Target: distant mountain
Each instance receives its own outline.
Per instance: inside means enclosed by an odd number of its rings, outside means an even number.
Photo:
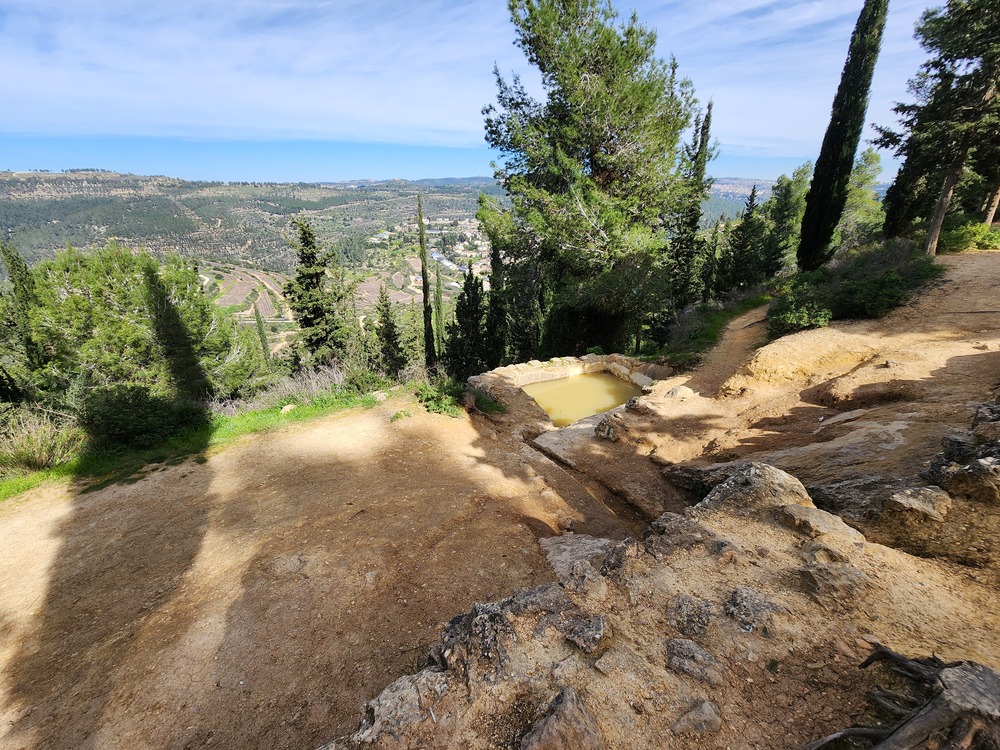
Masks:
[[[416,195],[422,193],[426,217],[455,222],[475,216],[479,193],[502,194],[491,178],[448,178],[415,182],[403,180],[316,184],[194,182],[165,177],[124,174],[95,170],[73,170],[65,172],[0,172],[0,229],[29,261],[49,256],[69,244],[79,247],[102,245],[112,239],[157,253],[173,252],[220,262],[282,271],[290,269],[295,259],[289,243],[291,216],[306,213],[323,243],[363,249],[365,240],[390,228],[413,221],[416,213]]]
[[[502,197],[501,189],[492,177],[439,178],[416,180],[365,180],[325,183],[192,182],[168,177],[123,174],[97,169],[76,169],[63,172],[0,172],[0,230],[30,262],[48,256],[69,244],[83,248],[102,245],[113,239],[133,247],[145,247],[157,254],[172,252],[220,263],[288,272],[295,261],[290,244],[292,216],[306,214],[322,242],[338,248],[351,264],[363,264],[369,240],[389,229],[411,223],[415,218],[417,193],[422,194],[426,217],[444,222],[458,222],[474,218],[480,192]],[[760,200],[766,200],[774,181],[717,177],[704,207],[703,225],[709,226],[723,217],[739,216],[752,186],[756,183]]]

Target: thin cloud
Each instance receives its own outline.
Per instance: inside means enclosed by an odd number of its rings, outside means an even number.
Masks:
[[[5,111],[0,133],[41,135],[113,135],[236,138],[301,138],[466,147],[483,143],[481,108],[495,96],[492,67],[529,74],[501,0],[407,3],[384,0],[197,0],[101,0],[93,4],[58,0],[7,0],[0,15],[0,63],[9,72],[0,85]],[[818,148],[861,0],[719,0],[663,2],[644,0],[633,4],[641,22],[658,30],[660,55],[675,55],[703,101],[715,100],[715,132],[724,149],[736,153],[811,157]],[[911,34],[924,2],[893,0],[883,54],[876,74],[869,120],[891,122],[890,103],[906,98],[905,82],[924,58]],[[621,3],[623,17],[632,7]]]

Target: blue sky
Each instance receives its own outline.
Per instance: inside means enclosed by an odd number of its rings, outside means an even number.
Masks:
[[[0,169],[54,169],[92,167],[193,179],[299,181],[489,175],[492,155],[484,145],[481,108],[494,98],[493,64],[506,74],[519,71],[531,83],[532,72],[517,49],[503,0],[397,2],[393,0],[4,0],[0,5],[0,101]],[[683,75],[691,78],[701,101],[715,100],[713,127],[721,152],[712,169],[714,175],[773,178],[816,156],[862,0],[704,0],[619,2],[615,6],[658,31],[660,56],[676,55]],[[873,87],[868,122],[892,124],[891,102],[907,99],[906,84],[925,57],[911,34],[927,0],[892,0],[884,44]]]

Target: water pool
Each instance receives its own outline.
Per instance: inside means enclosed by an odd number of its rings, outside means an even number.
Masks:
[[[642,393],[640,388],[607,373],[589,373],[524,385],[521,389],[534,399],[546,413],[556,427],[566,426],[586,417],[611,409]]]

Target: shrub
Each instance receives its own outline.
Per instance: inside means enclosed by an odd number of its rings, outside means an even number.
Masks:
[[[802,274],[777,298],[772,303],[768,311],[768,333],[773,338],[803,330],[827,326],[832,317],[828,293],[812,279],[808,278],[809,274]]]
[[[967,224],[952,230],[942,232],[938,246],[938,251],[942,253],[950,253],[978,249],[1000,249],[1000,230],[995,230],[981,222]]]
[[[80,416],[80,425],[96,445],[107,444],[142,448],[154,446],[190,427],[202,426],[208,422],[207,410],[200,404],[185,400],[176,400],[153,394],[147,387],[131,385],[113,385],[94,388],[85,396]]]
[[[505,405],[497,401],[485,391],[478,389],[473,389],[472,392],[475,398],[476,408],[480,411],[486,413],[506,413],[508,410]]]
[[[26,410],[19,410],[8,415],[0,428],[0,474],[10,474],[47,469],[67,462],[76,456],[85,441],[84,433],[70,420]]]
[[[418,384],[414,392],[419,402],[430,412],[443,414],[448,416],[457,417],[461,413],[461,409],[459,400],[462,393],[461,385],[447,378],[439,378],[432,383],[428,382]]]
[[[863,319],[880,317],[909,301],[913,291],[941,274],[942,270],[914,244],[901,240],[891,240],[882,245],[865,248],[843,258],[831,270],[831,292],[833,317],[837,319]]]

